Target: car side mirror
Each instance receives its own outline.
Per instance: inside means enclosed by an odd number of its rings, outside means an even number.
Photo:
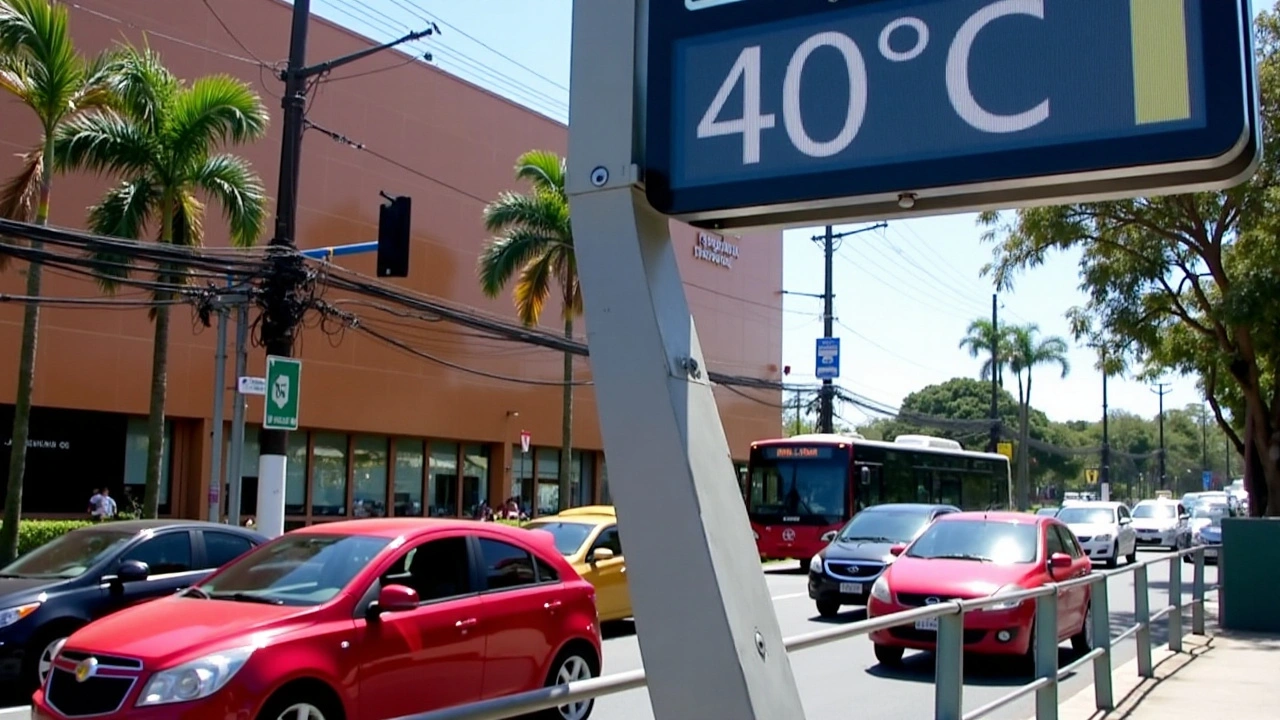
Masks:
[[[1132,523],[1132,522],[1131,518],[1121,518],[1119,522],[1120,525],[1128,525]]]
[[[1184,513],[1179,516],[1180,521],[1181,520],[1188,520],[1190,519],[1190,515],[1186,513]]]
[[[393,612],[403,612],[416,609],[419,604],[419,596],[415,589],[402,585],[390,584],[380,589],[377,599],[370,609],[370,617],[375,618],[384,613]]]
[[[1050,556],[1049,565],[1051,570],[1063,570],[1070,569],[1073,563],[1073,559],[1070,555],[1063,553],[1055,553]]]
[[[593,563],[601,561],[613,559],[615,556],[612,550],[604,547],[600,547],[592,550],[588,559],[588,561]]]
[[[897,557],[902,555],[905,551],[907,546],[902,543],[898,543],[893,545],[889,548],[889,552],[892,556]]]
[[[871,472],[869,468],[863,465],[860,472],[860,480],[862,485],[871,485]]]
[[[148,578],[150,571],[148,564],[144,562],[136,560],[126,560],[121,563],[116,573],[116,577],[120,583],[128,583],[144,581]]]

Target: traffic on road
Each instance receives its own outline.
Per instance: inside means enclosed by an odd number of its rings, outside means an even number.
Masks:
[[[222,525],[182,522],[116,523],[77,530],[16,560],[0,579],[37,595],[14,595],[0,639],[33,672],[30,717],[39,720],[87,718],[251,718],[255,720],[383,720],[572,682],[639,667],[621,533],[614,508],[590,505],[515,525],[440,519],[363,519],[302,527],[270,541],[255,533]],[[992,598],[1088,576],[1096,563],[1133,562],[1141,544],[1174,548],[1213,543],[1213,531],[1232,510],[1225,502],[1198,500],[1191,511],[1167,498],[1141,502],[1132,510],[1118,502],[1072,502],[1050,514],[971,506],[1008,503],[1008,462],[914,439],[892,445],[810,436],[760,447],[748,475],[759,502],[747,502],[755,521],[775,503],[783,531],[800,526],[822,534],[799,574],[767,561],[763,569],[785,635],[960,599]],[[933,700],[931,658],[939,622],[933,618],[798,653],[792,658],[807,704],[836,707],[851,692],[884,700],[889,716],[920,717]],[[1015,599],[964,615],[965,651],[999,660],[973,678],[965,703],[982,703],[992,688],[1019,681],[1035,661],[1035,600]],[[1057,635],[1076,657],[1093,649],[1092,586],[1076,585],[1059,597]],[[626,694],[552,708],[546,718],[627,720],[650,717],[646,698]],[[1133,610],[1131,576],[1110,578],[1113,617],[1122,627]],[[802,543],[777,543],[780,532],[756,536],[761,556],[801,553]],[[952,468],[921,476],[910,464],[939,465]],[[905,465],[897,470],[873,467],[876,457]],[[1150,587],[1169,587],[1156,568]],[[911,492],[922,502],[886,502]],[[859,510],[832,529],[849,507]]]

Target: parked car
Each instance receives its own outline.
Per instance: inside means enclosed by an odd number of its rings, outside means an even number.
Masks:
[[[1115,568],[1123,555],[1129,564],[1136,562],[1137,548],[1137,537],[1130,511],[1122,502],[1086,502],[1062,509],[1056,516],[1059,521],[1067,525],[1091,559],[1104,561],[1109,568]]]
[[[132,605],[171,594],[209,575],[213,570],[267,541],[265,536],[236,526],[179,520],[115,521],[74,530],[16,559],[0,571],[0,682],[17,686],[24,694],[32,692],[45,681],[58,646],[71,634],[92,621]]]
[[[1140,545],[1152,545],[1176,550],[1188,547],[1190,543],[1190,533],[1188,523],[1190,515],[1182,504],[1169,499],[1142,500],[1134,506],[1132,513],[1134,520],[1133,526],[1137,534],[1137,540]]]
[[[842,605],[865,605],[872,585],[894,558],[890,553],[891,546],[909,543],[939,516],[960,511],[958,507],[946,505],[914,504],[886,504],[868,507],[856,514],[835,536],[829,545],[810,561],[808,590],[810,598],[814,600],[820,616],[827,618],[837,616]]]
[[[629,588],[615,509],[610,506],[586,506],[567,510],[555,515],[541,517],[526,524],[524,528],[551,533],[557,549],[574,568],[579,575],[595,587],[597,611],[601,622],[621,620],[632,616]]]
[[[1207,546],[1204,551],[1204,560],[1206,564],[1217,564],[1222,540],[1222,529],[1221,522],[1224,517],[1229,517],[1228,513],[1218,512],[1205,524],[1197,527],[1192,533],[1192,542],[1194,546]],[[1187,555],[1183,557],[1184,563],[1193,563],[1195,558],[1191,555]],[[1196,513],[1201,513],[1204,508],[1197,508]],[[1195,514],[1192,521],[1196,519]]]
[[[183,593],[117,613],[77,631],[58,652],[47,684],[33,695],[33,720],[84,718],[144,720],[251,720],[383,720],[598,676],[601,665],[601,644],[592,587],[560,556],[549,535],[496,524],[460,520],[395,518],[332,522],[293,531],[259,547]],[[554,709],[552,717],[583,720],[592,712],[591,700]]]
[[[951,600],[999,596],[1088,575],[1093,565],[1067,526],[1055,519],[1014,512],[964,512],[941,516],[907,547],[896,546],[892,552],[899,555],[872,587],[867,616],[876,617]],[[964,620],[964,649],[971,653],[1034,657],[1035,600],[1012,600],[967,613]],[[887,666],[900,663],[906,649],[935,650],[939,622],[934,618],[871,633],[876,659]],[[1078,651],[1092,648],[1091,587],[1077,586],[1059,593],[1057,635],[1060,642],[1069,639]]]

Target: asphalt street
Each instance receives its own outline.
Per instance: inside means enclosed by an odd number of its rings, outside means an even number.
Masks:
[[[908,654],[903,668],[892,672],[878,665],[868,638],[861,636],[794,653],[790,656],[808,720],[831,720],[848,717],[855,709],[858,715],[883,720],[928,718],[933,714],[933,658],[927,654]],[[861,608],[847,608],[837,619],[820,619],[806,589],[807,577],[792,563],[763,569],[784,638],[865,618]],[[963,703],[966,711],[982,706],[1029,681],[1029,675],[1015,665],[968,660]],[[629,622],[609,630],[604,645],[604,670],[606,674],[642,668],[638,641]],[[600,699],[593,714],[594,720],[653,720],[647,691],[637,690]],[[1113,637],[1134,623],[1134,575],[1124,574],[1109,580],[1109,590]],[[1160,563],[1149,568],[1150,606],[1158,609],[1168,604],[1168,564]],[[1008,720],[1023,720],[1034,715],[1034,695],[1022,698],[987,717]],[[1060,690],[1060,701],[1091,687],[1092,673],[1087,669],[1065,680]],[[1135,640],[1129,639],[1115,647],[1115,667],[1130,661],[1135,655]],[[1190,598],[1193,575],[1192,565],[1180,563],[1185,597]],[[1161,621],[1152,630],[1153,647],[1167,643],[1167,623]],[[0,712],[0,720],[28,720],[28,713],[17,709]],[[1060,653],[1060,665],[1071,662],[1076,656],[1064,645]],[[1206,567],[1206,583],[1217,583],[1216,566]],[[1159,557],[1164,551],[1142,551],[1141,560]],[[1185,625],[1189,633],[1189,614]]]
[[[931,654],[908,654],[902,669],[894,671],[881,667],[875,660],[871,643],[864,635],[794,653],[790,656],[808,720],[832,720],[850,717],[851,713],[880,720],[932,718],[934,707],[934,664]],[[830,623],[849,623],[865,618],[862,608],[848,607],[836,620],[821,619],[807,593],[807,577],[791,564],[768,567],[764,570],[784,638],[830,627]],[[1030,681],[1029,673],[1010,663],[991,663],[970,659],[966,661],[965,712],[976,709]],[[651,720],[653,716],[646,691],[638,690],[599,699],[593,718],[597,720]],[[605,674],[627,671],[643,667],[635,633],[625,628],[605,640],[604,667]],[[1113,637],[1134,624],[1134,575],[1124,574],[1108,581]],[[1162,563],[1149,567],[1150,607],[1157,609],[1168,605],[1168,564]],[[1034,695],[1029,695],[986,717],[1008,720],[1023,720],[1034,715]],[[1087,668],[1062,682],[1060,701],[1092,686],[1092,671]],[[1131,638],[1116,646],[1114,654],[1116,668],[1135,657],[1136,641]],[[1158,647],[1167,643],[1167,624],[1162,621],[1152,628],[1152,645]],[[1186,598],[1190,598],[1194,566],[1180,562]],[[1060,667],[1077,658],[1065,643],[1060,652]],[[1217,567],[1207,566],[1205,574],[1207,584],[1217,583]],[[1141,551],[1140,561],[1158,557],[1165,551]],[[1183,625],[1189,633],[1189,610]]]

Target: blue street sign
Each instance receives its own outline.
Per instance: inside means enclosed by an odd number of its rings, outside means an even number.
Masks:
[[[882,217],[1230,186],[1250,176],[1261,153],[1252,67],[1251,16],[1248,0],[907,0],[654,0],[650,1],[645,184],[648,200],[659,211],[700,225],[722,227],[791,223],[822,218]]]
[[[1209,490],[1212,485],[1212,475],[1213,475],[1211,471],[1202,471],[1202,478],[1203,486],[1204,490]]]
[[[840,338],[818,338],[816,342],[816,349],[815,376],[819,379],[837,379],[840,375]]]

